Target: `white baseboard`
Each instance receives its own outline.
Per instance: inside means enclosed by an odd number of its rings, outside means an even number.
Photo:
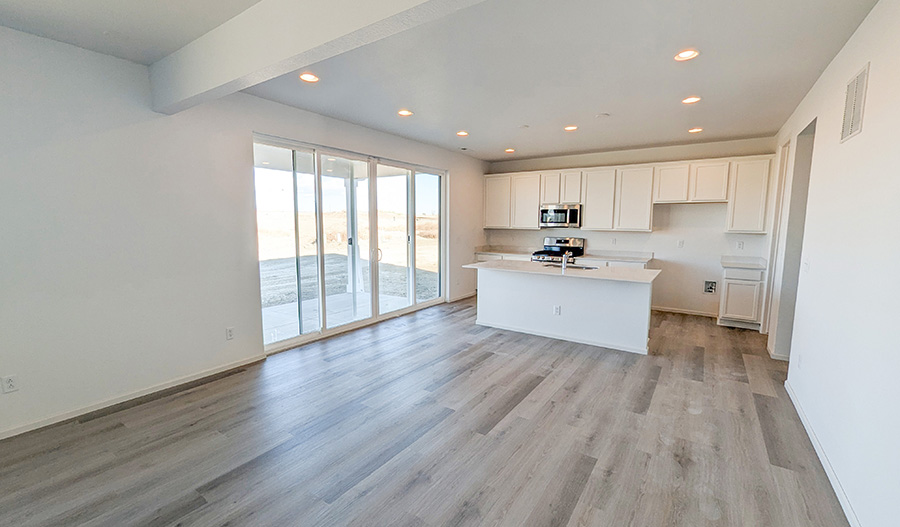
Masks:
[[[837,496],[837,497],[851,527],[861,527],[860,523],[831,463],[830,463],[822,445],[818,439],[798,399],[789,382],[786,380],[784,385],[787,392],[815,449],[817,455]]]
[[[472,291],[470,292],[461,294],[461,295],[454,297],[450,298],[447,302],[455,302],[467,299],[476,296],[477,292],[478,291]]]
[[[767,351],[771,359],[787,362],[789,362],[789,356],[787,355],[776,354],[772,352],[773,351],[767,348]]]
[[[77,409],[11,429],[0,431],[0,440],[5,439],[81,416],[92,412],[176,386],[197,380],[266,359],[266,355],[259,355],[197,373],[181,377],[152,387],[109,399],[99,403]]]
[[[651,310],[681,314],[701,316],[713,318],[717,318],[717,314],[699,311],[676,308],[657,306],[651,306]]]

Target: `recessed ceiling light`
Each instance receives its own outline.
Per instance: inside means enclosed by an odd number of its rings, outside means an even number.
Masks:
[[[262,164],[264,165],[268,165],[271,163],[267,161],[263,161]]]
[[[311,73],[307,72],[306,72],[299,75],[299,78],[304,81],[308,83],[314,83],[319,81],[319,78],[315,75]]]
[[[687,61],[696,58],[699,54],[698,50],[691,49],[687,49],[682,51],[675,55],[674,59],[677,61]]]
[[[398,111],[398,115],[406,117],[406,116],[410,116],[413,115],[413,112],[407,109],[402,109]]]
[[[457,132],[456,135],[462,137],[468,136],[469,134],[468,132],[464,130],[461,130]]]
[[[328,161],[333,162],[337,160],[334,158],[327,158]]]
[[[699,133],[703,131],[703,128],[697,127],[696,127],[688,130],[689,133]]]
[[[574,125],[571,125],[564,127],[564,130],[567,131],[574,131],[578,129],[578,127]]]
[[[701,99],[701,97],[695,96],[691,96],[682,100],[683,105],[684,104],[693,104],[699,102]]]
[[[602,112],[595,115],[595,118],[600,119],[607,118],[611,116],[611,114],[607,112]]]
[[[509,153],[514,153],[515,151],[516,150],[512,148],[508,148],[504,150],[506,151],[504,152]]]

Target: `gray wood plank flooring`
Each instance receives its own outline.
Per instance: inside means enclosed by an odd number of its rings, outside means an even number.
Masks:
[[[508,526],[611,527],[712,526],[843,527],[848,525],[783,386],[787,364],[768,359],[759,333],[718,327],[712,319],[654,312],[649,357],[476,326],[474,298],[429,309],[270,357],[267,361],[188,389],[113,412],[105,412],[0,442],[0,526],[145,526]]]

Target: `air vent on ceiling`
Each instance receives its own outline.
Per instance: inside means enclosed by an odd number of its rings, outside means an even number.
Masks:
[[[867,80],[869,69],[869,63],[858,74],[851,79],[847,86],[841,140],[842,142],[856,135],[861,131],[861,127],[867,84]]]

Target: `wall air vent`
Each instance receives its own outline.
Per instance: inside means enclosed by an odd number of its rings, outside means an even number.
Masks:
[[[861,131],[861,128],[869,68],[868,62],[865,67],[856,75],[849,82],[847,86],[841,140],[843,142],[856,135]]]

